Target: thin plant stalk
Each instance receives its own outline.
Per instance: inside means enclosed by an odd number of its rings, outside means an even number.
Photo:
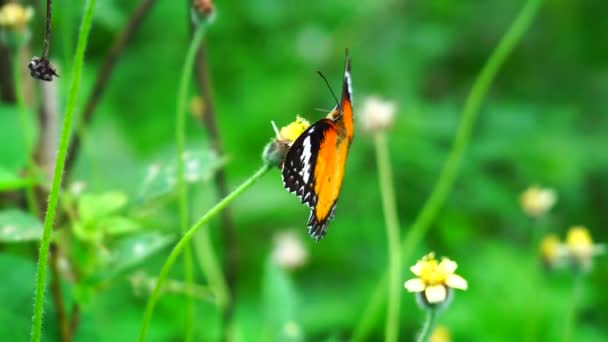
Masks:
[[[529,274],[531,275],[529,284],[531,288],[530,292],[534,294],[534,299],[535,305],[528,307],[528,316],[526,320],[526,328],[524,331],[524,336],[523,341],[537,341],[537,334],[538,322],[540,318],[540,311],[542,307],[543,298],[542,283],[543,279],[539,265],[539,259],[538,248],[544,231],[545,223],[544,217],[533,218],[531,224],[530,253],[530,269]]]
[[[194,236],[195,252],[199,265],[205,274],[210,287],[216,299],[216,303],[222,312],[224,311],[231,299],[229,290],[220,265],[217,261],[210,237],[209,226],[199,232]]]
[[[191,78],[196,52],[203,38],[206,31],[206,24],[199,24],[190,44],[183,67],[177,95],[176,124],[176,136],[177,158],[176,170],[177,174],[177,186],[179,206],[180,222],[180,226],[182,234],[186,232],[189,224],[188,200],[188,196],[184,174],[184,163],[186,138],[185,134],[186,106],[189,82]],[[187,245],[184,250],[184,278],[186,285],[191,287],[193,284],[193,271],[192,250],[191,245]],[[192,340],[194,321],[194,298],[187,296],[185,333],[187,342]]]
[[[182,237],[175,246],[166,260],[161,270],[154,289],[151,294],[148,300],[138,340],[141,342],[145,341],[151,318],[162,287],[166,280],[171,269],[177,258],[190,242],[197,231],[206,225],[209,221],[223,210],[229,204],[246,190],[251,187],[254,183],[271,169],[271,165],[265,164],[249,178],[201,217]]]
[[[80,78],[84,62],[84,57],[89,34],[92,22],[95,0],[87,0],[85,6],[84,15],[80,29],[76,51],[74,58],[71,84],[67,102],[66,109],[54,171],[52,184],[45,216],[43,232],[39,253],[37,273],[35,298],[31,337],[31,341],[37,342],[40,341],[41,335],[43,308],[44,301],[49,249],[53,225],[60,189],[61,182],[68,144],[72,126],[72,120],[80,85]]]
[[[437,320],[439,314],[439,310],[435,309],[427,309],[427,313],[424,324],[420,333],[418,336],[417,342],[425,342],[429,341],[436,326]]]
[[[399,333],[400,300],[401,288],[401,267],[399,227],[399,222],[396,205],[392,172],[390,161],[387,138],[384,132],[375,133],[374,139],[378,169],[384,215],[387,233],[389,269],[389,277],[387,291],[389,299],[387,307],[387,316],[385,330],[385,341],[398,341]]]
[[[583,290],[583,281],[584,275],[582,271],[578,270],[577,269],[574,279],[570,301],[566,315],[566,319],[564,327],[564,331],[562,337],[562,342],[569,342],[573,341],[573,333],[576,321],[578,306]]]
[[[425,236],[432,222],[443,205],[452,188],[471,137],[472,131],[482,103],[492,83],[501,67],[509,56],[530,26],[543,0],[528,0],[485,64],[475,80],[464,105],[459,125],[449,155],[438,179],[431,193],[401,244],[401,252],[402,260],[408,260],[415,248]],[[365,309],[360,323],[356,326],[352,340],[359,341],[366,339],[384,302],[387,277],[384,274],[379,283],[374,290],[370,301]]]
[[[27,153],[27,165],[26,163],[28,177],[35,177],[36,166],[33,157],[31,153],[33,149],[31,144],[33,128],[30,124],[31,122],[28,112],[24,94],[22,73],[20,67],[21,66],[20,61],[20,48],[16,47],[14,50],[13,59],[13,71],[15,92],[23,136],[24,149]],[[28,210],[37,218],[41,217],[40,210],[35,193],[34,186],[33,184],[25,188],[25,193]]]

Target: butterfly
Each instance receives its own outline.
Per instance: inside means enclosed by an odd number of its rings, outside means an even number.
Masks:
[[[334,96],[337,104],[326,117],[316,122],[309,127],[297,138],[288,151],[282,165],[282,178],[284,186],[289,192],[294,193],[299,197],[302,203],[307,205],[311,211],[308,221],[308,232],[311,237],[318,241],[325,236],[328,224],[334,215],[343,180],[346,160],[353,137],[354,125],[353,120],[352,97],[351,64],[347,49],[341,97],[340,101]]]

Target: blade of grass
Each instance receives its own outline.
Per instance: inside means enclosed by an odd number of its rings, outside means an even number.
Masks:
[[[467,146],[470,140],[473,128],[483,100],[499,70],[529,27],[543,0],[528,0],[483,67],[473,85],[465,102],[457,132],[445,165],[430,195],[401,244],[401,256],[404,263],[409,260],[414,249],[420,242],[427,232],[431,223],[444,203],[455,181]],[[356,326],[352,337],[352,341],[361,341],[366,339],[372,328],[384,301],[387,277],[383,275],[379,283],[375,288],[370,301],[364,311],[360,323]]]
[[[48,262],[49,247],[51,239],[52,230],[60,189],[67,149],[72,126],[72,120],[80,85],[80,78],[84,62],[84,57],[89,34],[92,23],[94,8],[96,0],[87,0],[81,25],[73,65],[73,70],[71,83],[56,161],[51,189],[49,196],[48,205],[45,217],[42,240],[40,246],[38,261],[34,310],[31,337],[31,341],[38,342],[41,337],[42,320],[45,291],[46,274]]]

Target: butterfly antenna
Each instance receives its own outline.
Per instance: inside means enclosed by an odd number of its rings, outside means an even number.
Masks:
[[[280,132],[274,121],[271,121],[272,126],[277,138],[281,137],[280,136]]]
[[[340,103],[333,90],[332,89],[330,84],[324,75],[319,71],[318,72],[318,73],[320,76],[325,82],[333,97],[336,102],[338,108],[340,108]]]

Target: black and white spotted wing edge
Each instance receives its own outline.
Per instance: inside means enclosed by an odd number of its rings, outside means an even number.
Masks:
[[[318,152],[323,141],[326,130],[333,128],[333,122],[328,119],[322,119],[311,126],[300,135],[290,148],[284,160],[282,168],[282,178],[284,187],[290,192],[295,194],[305,204],[311,209],[311,217],[309,220],[309,233],[313,236],[312,232],[319,229],[311,227],[311,223],[315,226],[326,226],[328,222],[318,223],[314,223],[314,208],[318,199],[314,189],[315,180],[314,175]]]
[[[336,205],[338,204],[336,200],[332,205],[331,210],[330,208],[330,213],[324,220],[318,221],[316,213],[312,209],[308,221],[308,232],[310,236],[318,242],[326,235],[328,223],[332,220],[335,214]]]

